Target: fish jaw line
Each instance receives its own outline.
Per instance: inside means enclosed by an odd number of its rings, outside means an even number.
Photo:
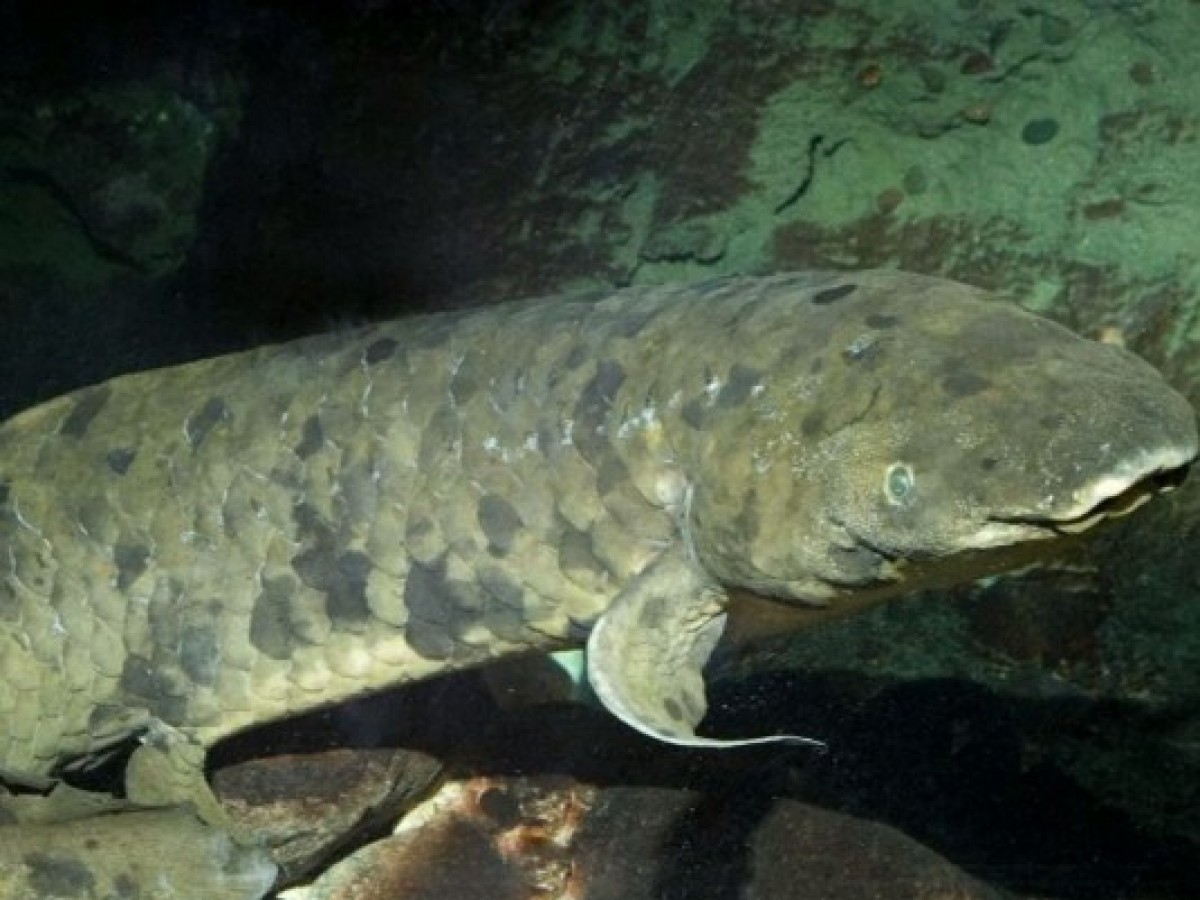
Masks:
[[[1071,505],[1062,512],[1051,516],[1049,524],[1062,530],[1071,531],[1080,530],[1103,518],[1124,516],[1146,503],[1155,495],[1173,490],[1183,481],[1189,466],[1196,456],[1196,447],[1182,448],[1166,448],[1142,453],[1072,493]]]
[[[1196,448],[1166,448],[1143,453],[1072,492],[1069,504],[1055,510],[1053,497],[1042,504],[1046,511],[991,516],[969,541],[970,546],[980,548],[996,547],[1028,540],[1048,539],[1059,535],[1080,533],[1093,527],[1105,519],[1123,517],[1148,502],[1154,495],[1174,490],[1184,479],[1189,465],[1196,457]]]

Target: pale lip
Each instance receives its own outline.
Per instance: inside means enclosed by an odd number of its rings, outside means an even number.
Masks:
[[[969,545],[980,548],[1004,546],[1026,540],[1052,537],[1058,534],[1073,534],[1087,530],[1103,520],[1127,515],[1151,499],[1154,495],[1172,490],[1181,483],[1191,462],[1196,458],[1196,448],[1190,447],[1147,451],[1125,462],[1116,469],[1072,492],[1069,503],[1055,510],[1055,498],[1048,498],[1042,505],[1045,510],[1025,515],[994,516],[972,536]]]

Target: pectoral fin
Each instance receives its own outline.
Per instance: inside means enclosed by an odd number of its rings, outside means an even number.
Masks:
[[[708,708],[702,671],[724,628],[726,595],[702,570],[686,561],[681,553],[673,552],[656,561],[622,591],[593,627],[587,646],[587,673],[594,692],[608,710],[636,730],[665,742],[687,746],[730,747],[779,742],[787,742],[823,746],[820,741],[799,736],[775,735],[743,739],[718,739],[696,735],[695,730]]]
[[[137,806],[151,808],[187,805],[207,824],[226,831],[239,844],[252,844],[256,842],[253,833],[233,820],[209,787],[204,774],[205,749],[197,742],[161,722],[156,722],[128,762],[125,773],[126,796]]]

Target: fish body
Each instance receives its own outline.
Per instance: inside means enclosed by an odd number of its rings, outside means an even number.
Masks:
[[[164,787],[162,802],[190,796],[204,751],[244,728],[521,651],[556,650],[588,642],[588,675],[597,695],[618,716],[646,733],[675,743],[724,743],[694,734],[706,708],[701,668],[722,632],[729,592],[742,589],[787,603],[825,607],[883,597],[936,580],[962,580],[1013,548],[1080,529],[1170,483],[1197,454],[1194,412],[1146,362],[954,282],[888,271],[719,278],[701,284],[630,288],[600,299],[555,297],[428,315],[113,379],[28,410],[0,427],[0,776],[16,784],[43,784],[138,735],[167,767],[148,765],[139,781],[190,772],[192,788]]]

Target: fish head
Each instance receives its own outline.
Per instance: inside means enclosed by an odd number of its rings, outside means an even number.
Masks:
[[[1026,563],[1032,549],[1130,511],[1154,495],[1178,485],[1197,452],[1196,420],[1191,406],[1151,365],[1122,348],[1085,339],[1051,321],[951,282],[880,274],[878,283],[868,277],[822,330],[821,364],[773,371],[768,386],[774,404],[749,417],[726,440],[748,442],[758,463],[731,467],[741,476],[708,506],[701,489],[697,498],[697,542],[715,557],[739,560],[724,573],[727,581],[758,592],[819,604],[872,590],[882,596],[922,586],[959,582]],[[739,532],[744,544],[731,554],[728,537]],[[720,536],[705,545],[705,522],[711,532]]]

